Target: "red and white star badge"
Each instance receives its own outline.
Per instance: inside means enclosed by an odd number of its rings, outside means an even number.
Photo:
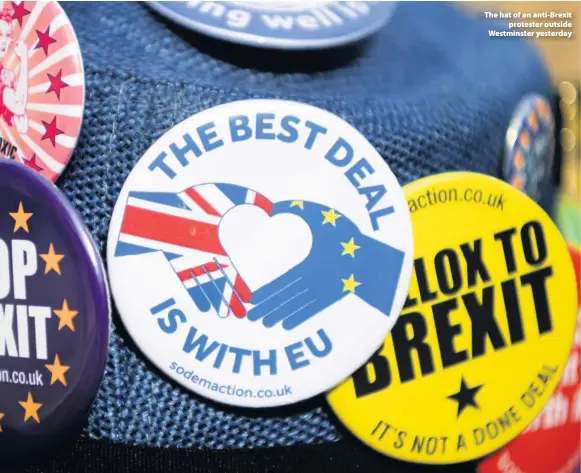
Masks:
[[[478,473],[502,473],[509,472],[532,473],[578,473],[581,459],[581,305],[573,347],[558,386],[541,413],[522,434],[505,447],[483,461],[478,468]],[[578,283],[581,283],[581,255],[577,246],[570,244],[569,249],[573,261]]]
[[[73,28],[65,13],[57,2],[4,2],[0,10],[0,157],[16,160],[45,176],[48,180],[55,181],[62,172],[70,157],[78,140],[84,107],[85,82],[81,54]]]

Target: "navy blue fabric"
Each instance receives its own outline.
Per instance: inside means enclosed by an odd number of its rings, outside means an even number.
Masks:
[[[402,184],[429,174],[452,170],[471,170],[499,176],[506,128],[517,102],[527,93],[550,94],[550,81],[536,53],[518,38],[490,39],[486,21],[462,14],[457,7],[444,3],[400,3],[392,21],[371,40],[352,48],[308,54],[270,54],[205,38],[169,23],[142,4],[125,2],[79,3],[64,4],[78,35],[84,57],[87,86],[85,116],[81,136],[72,160],[58,183],[85,218],[103,254],[113,205],[129,171],[147,148],[168,129],[191,115],[215,105],[251,97],[282,98],[310,103],[338,114],[363,133],[386,160]],[[85,429],[87,436],[130,444],[227,449],[338,441],[342,434],[326,410],[324,397],[291,408],[268,411],[232,409],[211,403],[176,386],[151,365],[135,347],[115,312],[105,379]]]

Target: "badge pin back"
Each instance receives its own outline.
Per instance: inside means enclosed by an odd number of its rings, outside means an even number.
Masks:
[[[414,272],[404,310],[379,351],[350,378],[328,394],[330,406],[346,427],[365,443],[383,454],[409,462],[431,464],[461,463],[481,458],[498,449],[514,438],[530,424],[550,398],[565,367],[573,338],[577,314],[577,292],[574,271],[566,244],[552,220],[534,201],[507,183],[486,175],[458,172],[426,177],[405,186],[404,190],[411,214],[414,234]]]
[[[0,455],[22,455],[48,448],[80,428],[97,392],[104,371],[108,341],[110,308],[104,268],[90,235],[80,216],[60,191],[38,173],[10,160],[0,160],[0,299]]]
[[[240,44],[264,48],[292,50],[324,49],[353,43],[374,33],[386,24],[392,18],[396,2],[343,2],[337,1],[315,2],[237,2],[233,1],[217,2],[188,2],[184,1],[166,2],[150,1],[148,5],[162,15],[183,26],[212,37]]]
[[[276,100],[246,100],[218,106],[192,116],[166,133],[142,156],[124,184],[113,213],[108,240],[108,264],[112,293],[124,325],[143,353],[165,374],[195,393],[226,404],[250,407],[268,407],[295,403],[324,392],[350,374],[372,354],[395,323],[405,299],[412,269],[412,228],[403,193],[393,173],[371,144],[347,122],[324,110],[296,102]],[[362,338],[368,340],[364,345],[353,341]]]
[[[532,94],[524,97],[517,106],[509,125],[506,136],[504,163],[504,179],[536,201],[540,198],[543,184],[549,180],[553,164],[555,149],[555,123],[550,104],[546,99],[539,95]]]
[[[75,147],[80,132],[84,106],[84,76],[82,58],[77,39],[70,21],[59,4],[52,2],[4,2],[0,15],[0,157],[15,160],[38,172],[51,181],[55,181],[63,171]]]

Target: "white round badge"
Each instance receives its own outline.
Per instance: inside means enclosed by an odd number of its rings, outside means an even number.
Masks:
[[[188,389],[219,402],[247,407],[268,407],[294,403],[326,391],[351,374],[371,356],[394,325],[406,298],[413,260],[412,225],[403,192],[395,176],[371,144],[345,121],[326,111],[305,104],[276,100],[246,100],[219,106],[190,117],[166,133],[144,154],[128,177],[113,211],[108,240],[108,265],[112,292],[123,322],[141,350],[158,368]]]

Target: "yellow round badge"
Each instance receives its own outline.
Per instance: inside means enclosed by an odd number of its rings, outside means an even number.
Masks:
[[[565,243],[555,225],[544,211],[526,195],[500,180],[481,174],[458,172],[427,177],[404,187],[414,230],[414,270],[407,300],[401,315],[385,342],[367,364],[328,394],[328,401],[340,420],[361,440],[382,453],[406,461],[437,464],[463,462],[484,456],[512,440],[539,414],[558,382],[572,344],[577,314],[575,273]]]

